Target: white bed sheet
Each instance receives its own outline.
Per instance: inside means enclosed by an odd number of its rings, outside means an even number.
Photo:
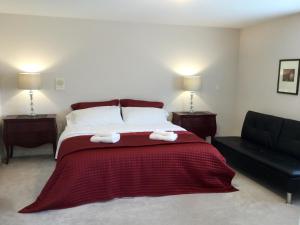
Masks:
[[[119,133],[142,132],[151,132],[156,130],[169,131],[185,131],[185,129],[179,126],[175,125],[170,122],[164,122],[166,123],[154,124],[129,124],[123,123],[123,124],[100,126],[72,125],[68,125],[62,133],[59,139],[56,152],[55,158],[57,158],[61,143],[66,139],[71,137],[85,135],[94,135],[100,132],[115,132]]]

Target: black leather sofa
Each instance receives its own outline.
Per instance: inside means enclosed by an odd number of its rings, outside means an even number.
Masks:
[[[246,115],[241,133],[241,137],[217,137],[213,138],[212,143],[223,155],[229,163],[242,169],[249,172],[254,175],[281,186],[287,193],[287,203],[291,203],[292,199],[292,194],[299,190],[300,186],[300,122],[255,112],[249,111]]]

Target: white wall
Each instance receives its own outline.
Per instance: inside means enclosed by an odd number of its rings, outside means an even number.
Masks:
[[[232,130],[238,57],[239,35],[239,30],[233,29],[195,27],[104,22],[89,20],[54,18],[30,16],[21,16],[0,14],[0,72],[3,81],[1,86],[2,104],[3,114],[11,114],[28,113],[29,108],[28,97],[24,91],[17,90],[16,81],[16,74],[30,64],[37,64],[40,68],[43,78],[43,88],[40,92],[36,92],[35,104],[37,113],[57,113],[64,116],[70,104],[79,101],[105,100],[115,98],[134,98],[165,101],[168,111],[187,109],[188,95],[177,89],[176,84],[179,71],[189,69],[199,73],[202,77],[202,88],[196,100],[196,109],[201,110],[209,110],[218,114],[219,134],[230,134]],[[55,91],[54,86],[55,77],[64,77],[66,82],[66,89],[62,91]]]
[[[255,110],[264,113],[300,120],[300,96],[296,96],[277,93],[277,84],[279,61],[281,59],[296,58],[300,58],[300,14],[268,22],[241,30],[238,83],[237,84],[238,89],[237,96],[237,116],[236,129],[235,133],[239,134],[245,114],[249,110]]]

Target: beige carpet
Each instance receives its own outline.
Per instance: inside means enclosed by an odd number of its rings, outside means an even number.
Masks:
[[[209,194],[200,194],[160,197],[153,198],[147,197],[124,199],[119,199],[103,203],[90,204],[63,210],[57,210],[31,214],[20,214],[16,211],[30,203],[35,199],[54,168],[55,162],[47,156],[39,156],[41,157],[19,158],[13,159],[9,165],[0,165],[0,225],[35,225],[70,224],[75,225],[79,224],[90,225],[102,224],[109,225],[203,225],[298,225],[300,213],[300,199],[297,195],[293,205],[285,205],[284,194],[277,191],[271,191],[265,187],[239,173],[234,180],[234,185],[241,190],[233,193]]]

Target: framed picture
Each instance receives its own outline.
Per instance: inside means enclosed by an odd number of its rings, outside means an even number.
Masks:
[[[278,79],[277,88],[277,92],[280,93],[290,94],[294,95],[298,95],[299,81],[299,73],[300,59],[284,59],[279,61],[279,67]]]

